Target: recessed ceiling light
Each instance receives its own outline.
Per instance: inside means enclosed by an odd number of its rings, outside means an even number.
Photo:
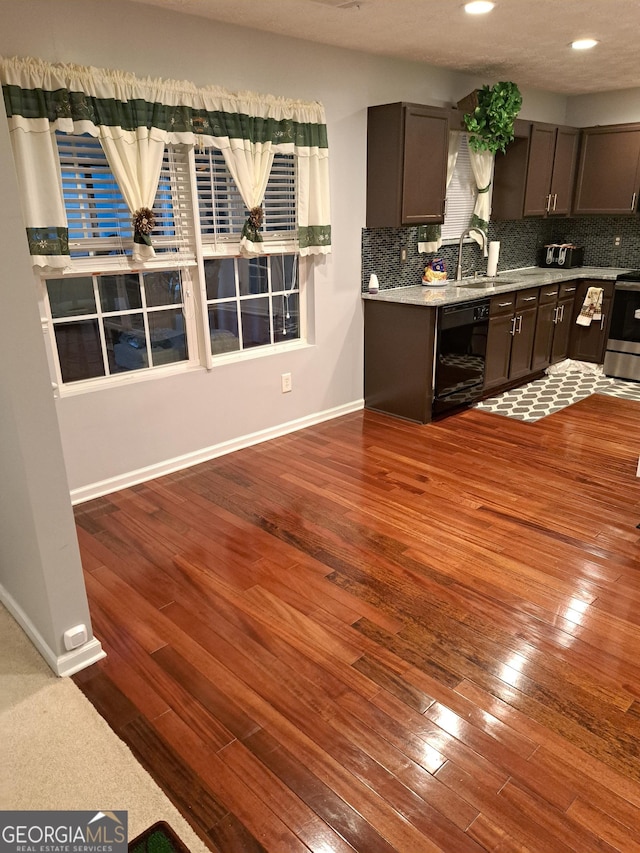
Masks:
[[[480,14],[485,14],[491,11],[494,7],[495,3],[488,0],[473,0],[473,2],[467,2],[464,7],[466,13],[475,15]]]
[[[588,38],[577,40],[572,42],[571,47],[577,50],[584,50],[592,48],[598,44],[597,40]]]

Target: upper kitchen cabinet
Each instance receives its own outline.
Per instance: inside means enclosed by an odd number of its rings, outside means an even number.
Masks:
[[[578,128],[532,124],[524,204],[524,216],[570,214],[578,152],[579,134]]]
[[[619,215],[636,213],[640,180],[640,124],[622,124],[588,128],[583,131],[583,135],[574,206],[574,214],[600,214]]]
[[[449,128],[449,111],[440,108],[402,103],[370,107],[368,112],[367,165],[367,227],[395,227],[442,223],[444,219]]]
[[[518,219],[529,216],[566,215],[570,213],[578,151],[579,130],[575,128],[535,123],[517,122],[514,141],[509,145],[505,154],[496,154],[492,218],[497,220]]]

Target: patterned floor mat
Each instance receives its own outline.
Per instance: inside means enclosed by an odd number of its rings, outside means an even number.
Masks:
[[[609,378],[602,375],[595,375],[576,372],[569,372],[559,375],[550,375],[492,398],[487,399],[476,405],[477,409],[529,422],[534,422],[595,393],[631,399],[640,401],[640,383]]]

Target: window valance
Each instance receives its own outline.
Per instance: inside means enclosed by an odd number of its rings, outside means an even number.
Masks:
[[[246,92],[232,93],[218,87],[198,87],[188,82],[135,77],[132,73],[59,63],[53,64],[34,58],[0,59],[0,75],[18,175],[23,192],[27,229],[34,263],[45,268],[66,266],[66,219],[55,149],[55,131],[96,136],[101,144],[132,215],[151,208],[156,193],[164,148],[167,143],[220,148],[245,204],[254,215],[249,217],[241,249],[247,254],[260,254],[260,235],[252,225],[260,208],[274,153],[288,153],[297,156],[299,188],[297,213],[300,254],[313,254],[330,252],[329,180],[326,124],[322,104]],[[141,261],[154,254],[149,235],[140,232],[136,237],[134,258]]]

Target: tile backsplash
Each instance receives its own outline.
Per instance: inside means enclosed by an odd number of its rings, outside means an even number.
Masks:
[[[499,271],[537,265],[537,250],[548,242],[572,242],[585,248],[584,266],[640,268],[640,218],[636,216],[620,217],[594,216],[556,219],[531,218],[519,220],[497,222],[489,224],[489,241],[500,240]],[[458,249],[457,244],[443,245],[436,254],[422,254],[418,253],[417,228],[377,228],[362,230],[362,290],[366,291],[371,273],[376,273],[381,289],[420,284],[424,266],[435,257],[444,258],[450,279],[455,277]],[[486,273],[486,261],[477,243],[464,243],[463,248],[463,275],[482,274]],[[406,247],[407,261],[401,264],[401,251]],[[620,237],[620,246],[614,246],[614,237]]]

